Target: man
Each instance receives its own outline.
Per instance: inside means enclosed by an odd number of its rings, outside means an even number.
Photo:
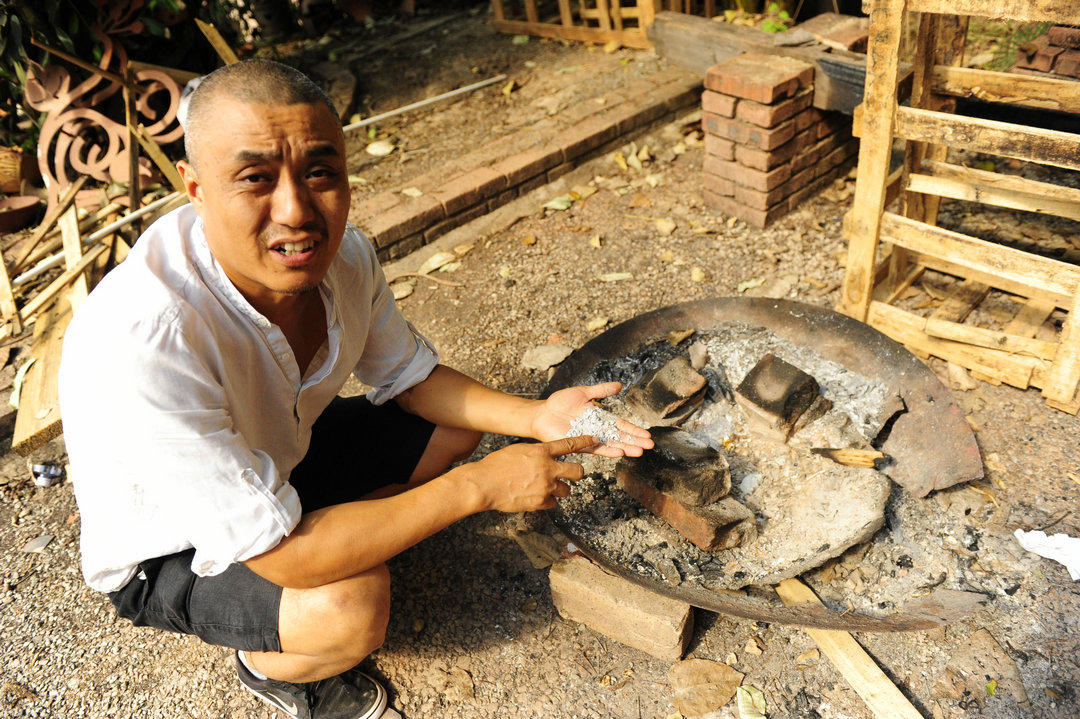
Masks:
[[[85,578],[134,623],[187,633],[236,650],[240,682],[260,698],[296,717],[370,719],[384,715],[384,688],[352,668],[382,644],[389,611],[388,559],[465,516],[488,509],[516,512],[550,508],[582,474],[581,465],[555,460],[573,452],[636,456],[653,445],[646,431],[623,422],[624,442],[598,446],[592,437],[566,438],[570,424],[593,400],[619,391],[617,383],[563,390],[540,402],[498,393],[439,363],[434,349],[397,311],[370,243],[346,221],[350,200],[342,132],[329,100],[303,74],[269,61],[247,61],[212,72],[191,96],[186,119],[187,161],[178,165],[192,203],[156,221],[83,304],[67,332],[59,383],[65,434],[82,522],[81,543]],[[449,470],[450,465],[471,455],[482,431],[534,438],[542,443],[513,445]],[[374,388],[365,398],[335,398],[350,373]]]

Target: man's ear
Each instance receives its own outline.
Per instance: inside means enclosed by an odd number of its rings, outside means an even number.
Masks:
[[[191,204],[198,210],[202,210],[203,200],[200,182],[194,167],[187,160],[180,160],[176,166],[180,175]]]

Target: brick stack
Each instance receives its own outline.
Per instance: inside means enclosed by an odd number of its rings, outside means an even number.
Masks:
[[[857,152],[857,143],[851,138],[851,118],[839,112],[824,112],[812,107],[814,66],[792,58],[746,52],[709,68],[702,98],[705,148],[703,192],[707,206],[762,228],[786,214],[841,173]]]
[[[1015,69],[1026,74],[1037,74],[1050,73],[1068,78],[1080,78],[1080,28],[1064,26],[1051,27],[1047,34],[1019,48]]]

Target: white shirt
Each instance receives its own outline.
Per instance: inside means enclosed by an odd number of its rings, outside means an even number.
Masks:
[[[80,508],[83,573],[89,585],[101,591],[116,591],[133,576],[138,561],[195,548],[192,571],[207,577],[272,548],[297,525],[301,515],[299,498],[287,479],[308,448],[313,423],[339,391],[350,373],[375,389],[367,397],[378,405],[426,378],[439,360],[433,346],[400,315],[370,242],[351,224],[320,288],[329,337],[303,378],[284,334],[243,299],[209,251],[200,218],[189,204],[161,217],[142,236],[124,262],[106,276],[83,303],[66,332],[59,381],[60,405],[76,496]]]

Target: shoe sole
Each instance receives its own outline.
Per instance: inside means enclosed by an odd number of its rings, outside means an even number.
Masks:
[[[372,678],[368,677],[376,687],[378,691],[375,703],[371,709],[365,714],[361,716],[357,716],[355,719],[378,719],[383,716],[388,704],[388,698],[387,693],[380,683]],[[251,688],[242,681],[240,683],[243,688],[255,697],[272,708],[284,713],[288,716],[296,719],[298,714],[288,712],[286,708],[278,704],[267,697]]]

